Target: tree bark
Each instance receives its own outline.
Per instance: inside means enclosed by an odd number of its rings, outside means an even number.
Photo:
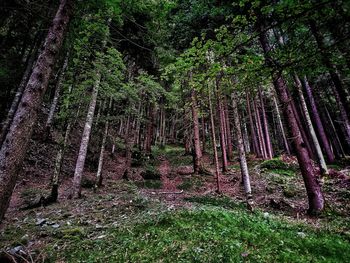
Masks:
[[[318,183],[314,169],[308,152],[306,148],[297,123],[296,120],[291,103],[291,98],[288,96],[286,83],[282,76],[282,72],[276,70],[272,75],[273,83],[283,107],[293,138],[293,143],[297,153],[297,157],[303,178],[308,198],[309,206],[308,212],[312,214],[316,214],[320,212],[324,209],[324,200],[319,183]],[[268,41],[263,25],[262,21],[258,21],[259,31],[259,38],[267,65],[272,69],[274,68],[274,63],[269,54],[269,48]]]
[[[203,155],[206,151],[206,138],[205,123],[205,119],[203,115],[201,118],[202,138],[202,153]]]
[[[212,141],[214,156],[215,169],[216,183],[217,189],[215,190],[219,193],[221,192],[220,177],[219,161],[218,156],[216,141],[215,126],[211,98],[210,91],[209,89],[208,93],[209,111],[210,115],[211,133]]]
[[[223,102],[224,108],[225,124],[226,130],[227,148],[227,152],[228,150],[227,156],[228,160],[232,160],[233,158],[233,147],[231,130],[230,125],[229,115],[229,111],[228,104],[226,96],[225,95]]]
[[[193,127],[194,151],[194,173],[197,174],[200,172],[202,164],[202,153],[200,143],[199,123],[198,118],[197,101],[196,97],[196,93],[194,89],[192,89],[191,92],[191,100],[192,120]]]
[[[273,97],[274,106],[275,106],[276,113],[278,124],[279,125],[283,140],[285,148],[289,156],[290,155],[291,155],[290,147],[289,146],[286,135],[282,121],[282,120],[279,108],[276,97],[275,98],[275,94]]]
[[[16,183],[19,170],[23,162],[28,145],[29,140],[31,136],[34,124],[36,123],[38,110],[41,105],[44,93],[45,93],[55,60],[56,56],[60,49],[63,41],[65,31],[69,20],[72,7],[70,0],[62,0],[60,4],[52,25],[48,32],[43,49],[39,56],[25,89],[20,103],[0,151],[0,221],[2,220],[8,207],[13,190]]]
[[[262,154],[260,150],[259,144],[256,132],[253,120],[253,116],[251,110],[250,100],[247,90],[246,92],[246,96],[247,108],[249,119],[250,129],[251,131],[252,141],[254,152],[259,158],[260,156],[261,158]]]
[[[311,88],[305,75],[303,81],[303,82],[306,92],[308,99],[310,103],[312,115],[314,118],[317,129],[319,135],[325,152],[327,157],[327,159],[330,163],[334,163],[335,158],[330,145],[323,126],[316,104]]]
[[[270,159],[274,158],[273,157],[273,154],[270,135],[268,128],[268,125],[267,118],[265,110],[265,106],[262,94],[261,88],[259,88],[259,96],[261,105],[263,122],[264,132],[265,136],[266,146],[267,157]]]
[[[62,86],[65,74],[66,69],[68,65],[68,62],[69,52],[67,52],[62,68],[57,81],[54,97],[52,102],[48,116],[46,123],[46,129],[48,134],[52,133],[51,132],[52,124],[54,117],[55,111],[56,111],[59,99],[60,93]]]
[[[98,169],[96,175],[96,183],[95,188],[98,188],[102,186],[102,179],[103,181],[102,172],[103,164],[104,160],[104,156],[106,141],[108,133],[109,125],[109,112],[112,106],[112,99],[110,98],[106,116],[107,118],[105,122],[104,132],[103,135],[100,152],[99,160],[98,165]]]
[[[232,95],[232,100],[233,116],[236,133],[237,146],[239,155],[240,165],[243,182],[245,192],[247,201],[247,203],[250,209],[253,203],[251,189],[249,173],[246,157],[245,152],[243,139],[241,129],[238,110],[237,105],[237,97],[235,93],[235,91]]]
[[[259,147],[262,154],[263,159],[267,159],[266,149],[265,142],[262,130],[261,123],[260,115],[255,98],[253,100],[254,115],[257,126],[257,131]]]
[[[95,110],[100,82],[101,77],[99,72],[97,78],[94,85],[90,102],[87,114],[84,128],[80,146],[79,152],[76,164],[74,176],[73,181],[73,186],[72,190],[71,197],[76,198],[81,198],[81,183],[85,162],[91,132]]]
[[[303,110],[305,115],[306,121],[307,126],[311,135],[311,137],[315,147],[317,156],[318,158],[318,162],[320,169],[322,175],[326,175],[328,174],[328,170],[322,151],[311,120],[310,116],[304,97],[302,89],[302,85],[300,80],[298,76],[294,74],[294,78],[296,85],[296,86],[301,104]]]
[[[219,91],[219,82],[217,78],[216,83],[216,89],[217,103],[219,118],[219,123],[220,139],[222,155],[222,170],[224,173],[227,172],[228,168],[228,163],[226,149],[225,131],[225,127],[224,125],[225,121],[223,113],[223,108],[221,95]]]
[[[154,129],[154,121],[156,110],[154,103],[150,103],[149,109],[148,120],[146,131],[145,141],[145,145],[144,149],[145,153],[149,154],[151,153],[151,149],[153,137]]]
[[[11,105],[6,118],[4,122],[2,124],[0,136],[0,149],[5,139],[11,125],[17,109],[23,94],[25,88],[28,82],[28,78],[29,78],[32,71],[33,67],[38,51],[40,44],[41,41],[38,40],[34,45],[32,52],[27,62],[27,65],[25,70],[21,81]]]

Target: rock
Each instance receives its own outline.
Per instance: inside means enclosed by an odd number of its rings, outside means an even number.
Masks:
[[[17,246],[13,248],[12,248],[7,252],[12,255],[21,254],[25,254],[24,247],[22,246]]]
[[[50,226],[53,228],[59,228],[60,226],[60,225],[56,223]]]
[[[29,236],[30,235],[26,234],[25,235],[21,237],[20,242],[21,240],[21,244],[27,245],[29,241]]]
[[[269,218],[269,213],[268,212],[264,212],[263,215],[264,218]]]
[[[303,232],[297,232],[297,235],[302,238],[305,238],[307,235]]]
[[[45,224],[47,220],[43,218],[38,218],[36,222],[36,225],[41,226]]]

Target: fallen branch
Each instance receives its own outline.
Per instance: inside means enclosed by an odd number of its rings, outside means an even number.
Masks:
[[[183,190],[182,190],[178,192],[159,192],[159,194],[182,194],[183,192]]]

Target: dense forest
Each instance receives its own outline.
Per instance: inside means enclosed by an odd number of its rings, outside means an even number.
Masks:
[[[1,0],[0,8],[0,262],[350,262],[350,2],[343,0],[243,0],[237,1],[209,0]]]

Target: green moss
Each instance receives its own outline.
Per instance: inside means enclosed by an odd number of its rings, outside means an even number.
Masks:
[[[260,167],[263,169],[272,170],[292,170],[294,171],[298,168],[294,166],[282,161],[280,158],[274,158],[270,160],[267,160],[261,163]]]
[[[295,196],[299,193],[298,192],[295,187],[289,185],[284,187],[283,188],[283,195],[288,198],[296,197]]]

